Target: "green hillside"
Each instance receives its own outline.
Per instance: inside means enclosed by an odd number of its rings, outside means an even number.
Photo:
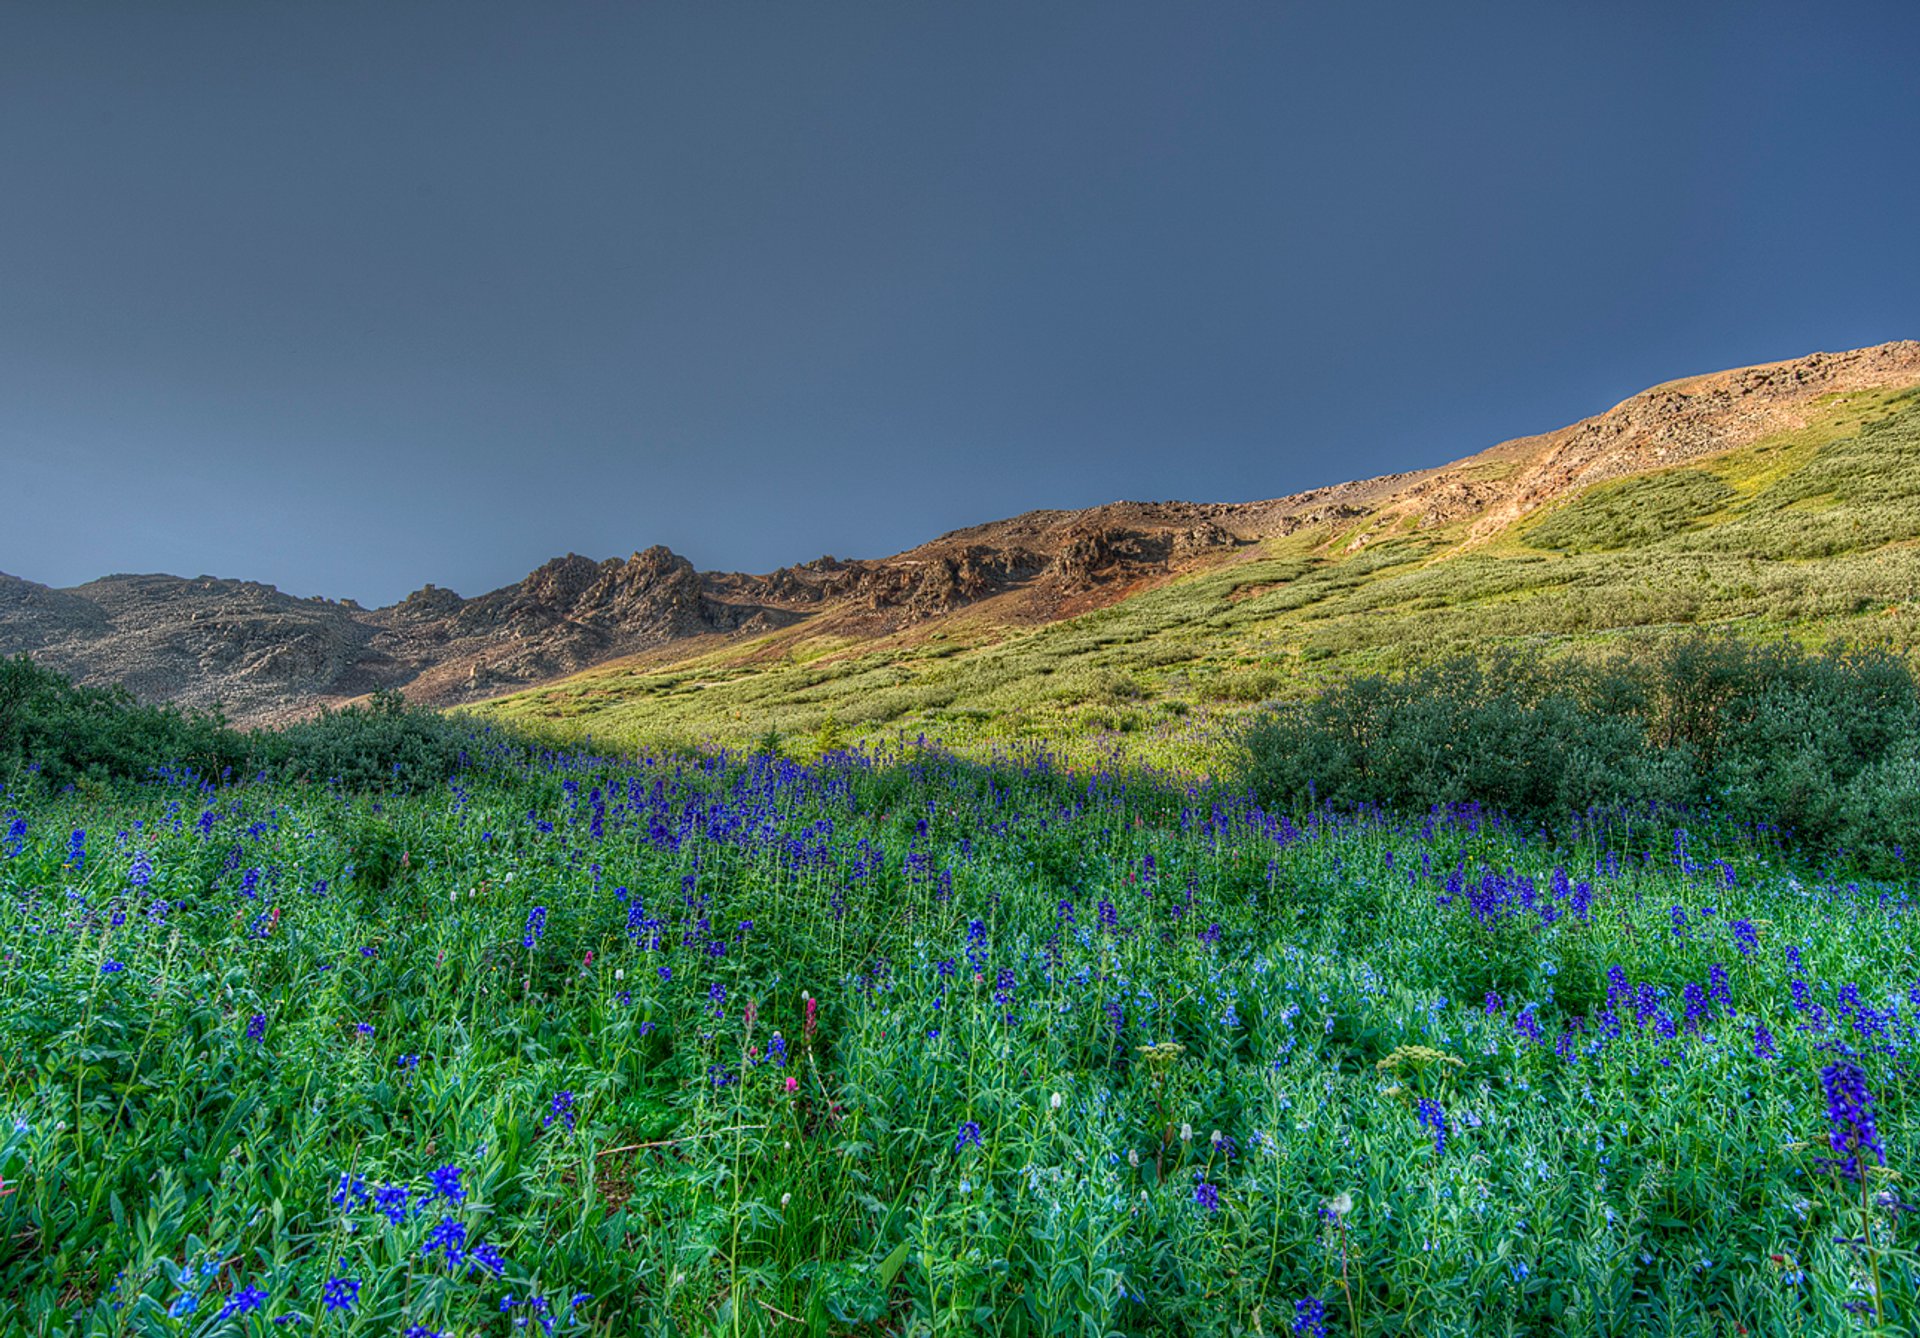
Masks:
[[[1810,645],[1866,640],[1908,652],[1920,641],[1920,389],[1832,395],[1807,427],[1688,465],[1596,484],[1488,534],[1473,535],[1474,517],[1429,530],[1371,515],[1305,529],[1258,546],[1223,566],[1150,590],[1094,613],[1033,629],[996,627],[964,612],[872,644],[830,645],[781,634],[668,664],[617,663],[473,708],[544,731],[616,744],[751,741],[773,730],[801,750],[828,732],[851,738],[927,733],[961,749],[1010,738],[1039,739],[1077,753],[1123,743],[1133,757],[1177,763],[1200,755],[1253,706],[1359,670],[1395,669],[1447,654],[1522,643],[1555,654],[1714,625],[1757,637],[1791,636]]]

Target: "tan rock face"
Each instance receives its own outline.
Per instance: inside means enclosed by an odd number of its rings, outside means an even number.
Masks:
[[[472,599],[429,585],[387,609],[287,596],[268,585],[203,577],[113,576],[65,591],[0,574],[0,655],[24,651],[85,682],[123,684],[142,698],[202,707],[220,704],[240,723],[274,723],[387,686],[437,706],[478,700],[624,656],[764,633],[802,621],[847,638],[884,636],[980,604],[1001,624],[1037,623],[1088,611],[1185,572],[1230,559],[1252,542],[1332,525],[1357,549],[1406,523],[1423,530],[1468,520],[1472,536],[1485,537],[1571,490],[1608,479],[1682,463],[1803,425],[1832,393],[1920,383],[1920,343],[1905,342],[1684,379],[1648,390],[1595,417],[1540,436],[1518,439],[1442,468],[1348,483],[1252,504],[1120,502],[1082,512],[1038,511],[952,533],[895,557],[873,560],[821,558],[764,575],[696,572],[687,560],[657,545],[625,559],[555,558],[515,584]]]

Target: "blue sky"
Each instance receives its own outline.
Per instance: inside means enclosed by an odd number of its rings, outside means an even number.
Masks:
[[[442,4],[21,4],[9,8],[0,74],[0,570],[62,586],[118,570],[237,576],[378,604],[429,581],[475,595],[567,550],[608,557],[663,542],[708,569],[763,570],[823,554],[876,557],[982,519],[1122,499],[1247,500],[1446,460],[1598,411],[1646,385],[1694,372],[1920,335],[1919,7],[1910,3],[1313,5],[1276,3]]]

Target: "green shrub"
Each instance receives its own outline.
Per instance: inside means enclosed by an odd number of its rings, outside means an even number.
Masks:
[[[1777,825],[1816,849],[1920,848],[1914,813],[1920,809],[1920,693],[1907,663],[1885,650],[1846,648],[1814,653],[1787,642],[1765,645],[1705,634],[1636,648],[1599,661],[1530,659],[1512,650],[1449,659],[1396,677],[1361,674],[1306,700],[1285,703],[1260,716],[1243,736],[1243,780],[1267,803],[1294,807],[1378,805],[1419,811],[1437,803],[1477,802],[1531,823],[1557,823],[1594,806],[1649,803],[1707,808],[1742,822]]]
[[[287,775],[337,783],[351,789],[414,789],[436,786],[494,751],[523,752],[527,744],[520,738],[496,727],[484,730],[463,719],[409,706],[400,692],[375,692],[367,705],[322,711],[318,717],[274,733],[255,734],[252,739],[262,759]]]
[[[142,705],[123,689],[80,686],[23,655],[0,661],[0,781],[29,771],[54,788],[85,781],[145,780],[162,768],[188,768],[207,778],[266,770],[297,778],[336,782],[350,789],[414,789],[438,785],[460,770],[502,757],[524,756],[532,743],[514,732],[409,706],[398,692],[377,692],[366,706],[348,707],[278,731],[239,732],[216,714],[187,713],[173,707]]]
[[[216,714],[190,714],[171,707],[141,705],[123,689],[80,686],[23,655],[0,660],[0,783],[30,767],[55,788],[83,780],[144,779],[161,766],[188,766],[212,778],[247,761],[247,743]]]
[[[1599,485],[1550,513],[1527,534],[1527,542],[1533,547],[1571,552],[1606,551],[1638,547],[1685,531],[1698,520],[1722,508],[1735,492],[1725,481],[1700,470],[1686,469]]]

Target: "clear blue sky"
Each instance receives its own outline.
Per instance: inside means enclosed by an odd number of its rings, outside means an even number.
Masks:
[[[608,557],[663,542],[708,569],[762,570],[819,555],[882,556],[964,523],[1122,498],[1242,500],[1441,461],[1598,411],[1645,385],[1684,374],[1920,335],[1920,4],[1633,3],[961,3],[80,3],[13,3],[0,21],[0,570],[63,586],[117,570],[246,576],[290,590],[387,602],[429,580],[474,595],[567,550]]]

